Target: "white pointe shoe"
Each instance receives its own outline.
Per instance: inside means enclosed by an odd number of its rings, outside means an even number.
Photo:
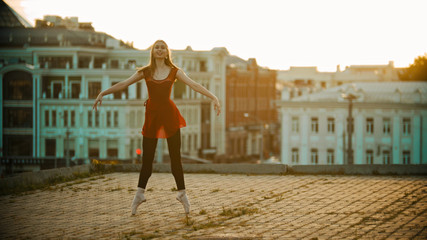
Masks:
[[[144,194],[145,193],[139,193],[137,192],[133,200],[131,207],[132,215],[135,215],[136,213],[136,211],[139,205],[146,201]]]
[[[175,198],[180,202],[181,202],[184,208],[186,214],[189,214],[190,212],[190,203],[187,196],[185,192],[183,191],[184,192],[179,192],[177,197]]]

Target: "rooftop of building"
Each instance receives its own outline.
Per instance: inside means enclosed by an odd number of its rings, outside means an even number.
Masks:
[[[101,32],[95,32],[90,23],[79,23],[77,17],[66,18],[64,19],[58,16],[45,16],[43,20],[38,20],[35,28],[3,1],[0,1],[0,47],[7,48],[37,47],[76,46],[85,47],[106,48],[111,46],[134,49],[132,45],[116,39],[108,34]],[[107,44],[108,40],[112,40],[118,43],[111,44]]]
[[[136,214],[131,217],[130,208],[138,180],[138,172],[104,174],[50,186],[43,189],[16,195],[0,196],[2,223],[1,234],[2,238],[59,239],[69,238],[82,239],[274,239],[348,239],[352,238],[365,239],[396,239],[400,238],[423,239],[427,234],[427,230],[424,226],[427,219],[425,207],[427,203],[427,181],[425,177],[419,176],[299,175],[206,174],[201,173],[185,175],[187,194],[191,203],[191,214],[186,218],[181,204],[175,200],[176,193],[174,180],[170,173],[152,173],[145,195],[148,201],[140,205]]]
[[[395,81],[391,82],[372,82],[350,83],[316,92],[304,94],[301,96],[289,100],[295,102],[307,101],[314,102],[332,102],[343,101],[341,95],[351,93],[358,97],[357,101],[361,102],[384,103],[394,103],[398,102],[403,103],[427,103],[427,82],[408,82],[400,81],[398,82]]]
[[[4,27],[0,29],[0,47],[14,48],[18,47],[31,46],[45,47],[54,46],[81,46],[106,48],[107,39],[114,39],[113,37],[105,33],[80,30],[73,30],[61,28],[26,28]],[[126,46],[123,42],[120,46]],[[129,45],[127,48],[131,48]]]
[[[0,5],[0,28],[7,27],[29,28],[33,27],[32,26],[26,19],[21,16],[14,10],[10,7],[2,0],[1,0]]]

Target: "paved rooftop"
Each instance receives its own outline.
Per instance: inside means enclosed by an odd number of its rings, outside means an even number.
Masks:
[[[21,239],[183,239],[427,239],[427,177],[362,176],[268,175],[185,174],[186,184],[192,208],[191,216],[186,219],[182,206],[175,200],[176,192],[172,190],[175,186],[171,173],[154,173],[148,183],[146,197],[148,202],[141,204],[135,217],[130,215],[130,206],[134,195],[139,173],[112,173],[53,186],[48,190],[39,190],[19,195],[0,196],[0,213],[1,219],[0,238]]]

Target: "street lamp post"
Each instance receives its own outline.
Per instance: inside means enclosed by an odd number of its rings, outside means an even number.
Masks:
[[[352,102],[358,98],[357,96],[350,93],[348,94],[344,94],[344,93],[340,96],[343,98],[349,101],[348,114],[348,125],[347,129],[348,133],[348,140],[347,155],[348,159],[347,160],[349,165],[352,165],[354,162],[353,158],[352,139],[353,124],[352,111],[353,104]]]
[[[264,130],[264,126],[261,121],[257,118],[253,116],[252,118],[256,120],[260,125],[261,139],[260,154],[259,153],[260,159],[260,163],[262,163],[263,159],[263,144],[264,146],[263,140]],[[249,113],[244,113],[244,117],[247,118],[251,117],[250,116]]]

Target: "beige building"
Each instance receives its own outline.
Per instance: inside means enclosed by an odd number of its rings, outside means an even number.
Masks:
[[[349,102],[340,95],[351,93],[359,98],[353,102],[353,118],[352,147],[354,154],[354,164],[427,164],[427,84],[423,82],[366,82],[362,83],[346,84],[315,93],[303,95],[289,100],[279,101],[281,118],[281,162],[288,165],[307,164],[341,164],[346,163],[347,142],[348,132],[347,123]],[[290,94],[286,91],[283,95]]]

